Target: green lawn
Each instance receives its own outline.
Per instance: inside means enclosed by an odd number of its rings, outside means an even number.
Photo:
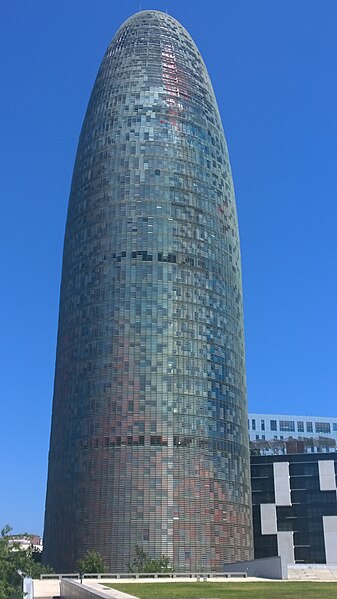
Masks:
[[[103,585],[137,596],[141,599],[337,599],[337,583],[285,582],[261,583],[257,582],[251,583],[237,583],[206,582],[194,583],[190,582],[182,583],[116,583]]]

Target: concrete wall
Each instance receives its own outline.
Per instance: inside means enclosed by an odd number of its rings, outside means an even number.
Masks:
[[[278,506],[290,506],[291,504],[290,478],[289,471],[289,462],[273,462],[274,481],[275,499],[275,504]]]
[[[61,579],[60,584],[60,595],[61,599],[131,599],[137,599],[133,596],[111,588],[107,593],[97,585],[98,588],[90,588],[83,584],[77,581],[68,579]]]
[[[288,574],[287,563],[278,556],[277,557],[273,557],[254,560],[225,565],[224,572],[246,572],[248,576],[252,576],[261,578],[280,579],[288,579]]]
[[[331,490],[336,490],[336,480],[335,475],[334,460],[321,461],[321,459],[318,463],[319,472],[320,490],[324,491]]]
[[[323,516],[323,523],[324,535],[326,558],[326,564],[337,564],[337,516]]]
[[[282,557],[286,564],[295,562],[294,552],[294,548],[293,531],[277,531],[277,537],[278,555]]]
[[[261,535],[268,535],[277,534],[277,523],[276,504],[260,504],[261,522]]]

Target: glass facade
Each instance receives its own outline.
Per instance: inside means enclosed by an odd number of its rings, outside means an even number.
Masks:
[[[252,558],[251,511],[240,253],[235,200],[228,153],[214,93],[201,55],[187,32],[174,18],[157,11],[143,11],[126,20],[107,49],[97,76],[81,132],[74,169],[65,235],[44,539],[44,560],[58,571],[73,571],[78,558],[89,548],[102,552],[111,571],[126,571],[138,544],[151,556],[169,555],[175,570],[221,570],[224,563]]]

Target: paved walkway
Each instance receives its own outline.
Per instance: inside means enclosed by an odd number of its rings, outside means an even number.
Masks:
[[[105,586],[105,583],[130,583],[130,593],[132,593],[132,584],[152,583],[154,584],[184,582],[187,584],[190,582],[197,582],[197,577],[187,578],[178,576],[174,578],[160,578],[156,579],[150,578],[142,578],[136,579],[132,578],[112,579],[114,578],[88,579],[84,579],[83,584],[90,588],[99,590],[109,594],[112,599],[113,595],[117,599],[127,599],[128,596],[134,598],[134,595],[129,595],[116,590],[112,590]],[[34,580],[34,599],[47,599],[60,596],[60,591],[59,580],[42,579],[44,580]],[[267,580],[253,577],[245,578],[234,577],[232,578],[222,577],[207,578],[207,582],[219,582],[230,583],[235,582],[242,583],[258,581],[262,582]],[[204,584],[202,580],[199,584]]]
[[[60,594],[59,580],[42,579],[44,580],[35,579],[33,582],[34,594],[34,599],[37,598],[37,599],[48,598],[61,595]]]
[[[54,580],[45,579],[41,580],[34,580],[34,599],[49,599],[60,596],[60,587],[59,580]],[[98,582],[98,579],[85,579],[83,582],[83,586],[88,587],[93,590],[103,591],[105,595],[106,595],[112,599],[137,599],[134,595],[123,593],[117,590],[109,589],[102,584],[104,582],[112,582],[111,578],[106,580],[102,579]]]

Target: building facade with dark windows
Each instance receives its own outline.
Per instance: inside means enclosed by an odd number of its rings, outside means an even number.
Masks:
[[[189,34],[172,16],[156,11],[142,11],[129,18],[117,32],[105,54],[92,91],[78,145],[69,202],[64,247],[44,539],[44,561],[59,571],[72,571],[86,550],[97,549],[105,558],[110,571],[127,571],[138,544],[151,558],[167,555],[176,571],[221,570],[224,563],[252,558],[251,506],[240,251],[236,209],[231,170],[219,112],[204,61]]]
[[[285,455],[251,456],[251,470],[255,559],[279,555],[283,557],[287,563],[306,563],[337,564],[337,454],[320,454],[294,453]]]

